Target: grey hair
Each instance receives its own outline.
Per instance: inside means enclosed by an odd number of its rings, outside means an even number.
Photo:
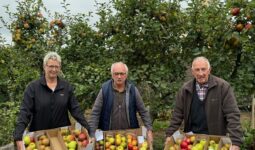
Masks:
[[[128,68],[126,64],[122,62],[116,62],[112,64],[111,67],[111,75],[113,73],[113,69],[115,65],[120,64],[124,65],[124,66],[126,70],[126,74],[128,74]]]
[[[208,65],[209,70],[211,68],[209,60],[205,57],[201,56],[200,56],[198,57],[197,57],[193,60],[192,65],[192,70],[193,68],[193,63],[198,60],[202,60],[206,62]]]
[[[47,63],[49,59],[55,60],[59,62],[61,66],[61,57],[55,52],[48,52],[45,56],[43,62],[44,67]]]

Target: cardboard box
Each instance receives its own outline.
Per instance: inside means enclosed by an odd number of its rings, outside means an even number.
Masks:
[[[48,148],[52,149],[49,136],[48,135],[45,131],[36,131],[35,138],[37,147],[39,150],[47,148],[45,149],[49,149]]]
[[[117,149],[119,147],[126,147],[123,149],[128,150],[128,147],[134,147],[138,149],[143,145],[148,145],[148,147],[150,147],[149,143],[146,143],[146,133],[147,131],[145,127],[141,127],[141,128],[134,129],[120,130],[116,130],[102,131],[103,137],[102,139],[100,138],[95,145],[95,150],[99,150],[104,149],[102,150],[115,149],[113,148]],[[103,143],[103,146],[100,147],[100,146],[99,142]],[[132,143],[132,145],[128,145],[128,143]],[[96,135],[96,137],[98,140],[97,136],[97,132]],[[144,143],[146,144],[141,144]]]
[[[226,150],[228,150],[232,145],[232,143],[229,137],[221,137],[219,144],[219,148],[227,147],[226,148]],[[225,149],[224,148],[224,150],[225,150]]]
[[[211,149],[213,148],[219,150],[225,145],[226,146],[229,148],[232,145],[231,142],[230,138],[225,136],[212,135],[200,134],[187,134],[181,133],[179,132],[178,134],[174,134],[174,135],[170,137],[170,139],[165,145],[164,150],[178,150],[181,149],[180,142],[185,139],[185,138],[189,138],[193,136],[195,137],[195,142],[191,144],[193,148],[194,147],[197,146],[199,150],[200,149],[203,148],[203,150],[208,150],[209,148]],[[180,140],[181,138],[181,141]],[[171,149],[170,148],[171,146]]]
[[[72,134],[75,128],[74,128],[71,126],[66,126],[68,127],[54,128],[56,129],[43,130],[34,132],[30,132],[24,135],[24,136],[29,135],[29,137],[33,138],[35,141],[36,148],[38,148],[38,150],[40,150],[40,147],[48,147],[52,150],[68,150],[68,149],[64,140],[64,135],[71,134]],[[78,138],[73,136],[76,143],[77,143],[76,147],[76,150],[93,150],[95,144],[93,143],[88,143],[86,147],[82,146],[78,144],[80,142]],[[87,137],[88,141],[90,141],[90,138],[88,133],[86,129],[85,128],[81,128],[81,132],[85,133]],[[45,146],[42,141],[40,138],[45,138],[45,136],[48,140],[49,144]],[[26,149],[25,143],[24,145],[24,149]],[[46,139],[45,141],[47,141]],[[67,131],[64,131],[65,130]]]
[[[75,138],[78,144],[78,150],[92,150],[94,146],[94,143],[89,143],[90,141],[90,137],[87,130],[83,127],[75,128],[75,126],[70,126],[69,129],[70,133],[75,135]],[[84,133],[86,136],[87,137],[83,140],[79,138],[79,135],[80,133]],[[85,146],[83,144],[84,142]]]
[[[59,128],[57,129],[46,130],[46,132],[50,140],[50,142],[52,150],[67,150],[67,147],[66,147],[61,134]]]
[[[31,132],[29,133],[25,133],[23,136],[23,149],[27,149],[27,147],[36,148],[38,147],[36,143],[36,141],[35,132]]]

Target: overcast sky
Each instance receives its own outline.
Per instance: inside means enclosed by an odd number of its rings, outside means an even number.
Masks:
[[[66,0],[66,2],[70,4],[68,7],[72,14],[83,13],[94,12],[96,11],[96,7],[95,6],[96,4],[95,0]],[[51,13],[56,12],[63,12],[64,10],[61,6],[61,4],[62,0],[43,0],[43,2],[47,9],[51,11]],[[16,0],[1,0],[0,5],[0,14],[6,19],[8,19],[8,15],[5,12],[5,8],[2,6],[9,5],[11,11],[14,12],[16,11],[16,7],[17,5]],[[1,35],[6,39],[7,43],[11,44],[11,36],[10,32],[6,29],[2,28],[0,28],[0,35]],[[95,14],[93,18],[91,18],[91,24],[93,24],[98,18]],[[103,2],[107,2],[110,0],[98,0],[96,1],[101,3]],[[0,23],[0,27],[2,27],[2,23]]]

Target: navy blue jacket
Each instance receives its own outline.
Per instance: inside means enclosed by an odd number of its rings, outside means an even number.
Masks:
[[[109,80],[105,82],[102,87],[103,97],[104,101],[103,102],[103,106],[98,127],[100,129],[105,130],[109,130],[110,126],[110,120],[111,112],[113,104],[113,91],[112,80]],[[127,114],[129,118],[130,128],[139,128],[139,125],[136,114],[137,111],[136,106],[136,98],[135,87],[134,85],[127,82],[129,89],[128,87],[127,92],[129,95],[129,99],[126,104],[126,105],[128,109]]]

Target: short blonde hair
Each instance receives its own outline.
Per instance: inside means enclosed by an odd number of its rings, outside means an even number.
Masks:
[[[49,59],[55,60],[59,62],[61,66],[61,57],[55,52],[48,52],[45,56],[43,62],[44,67],[47,63]]]

